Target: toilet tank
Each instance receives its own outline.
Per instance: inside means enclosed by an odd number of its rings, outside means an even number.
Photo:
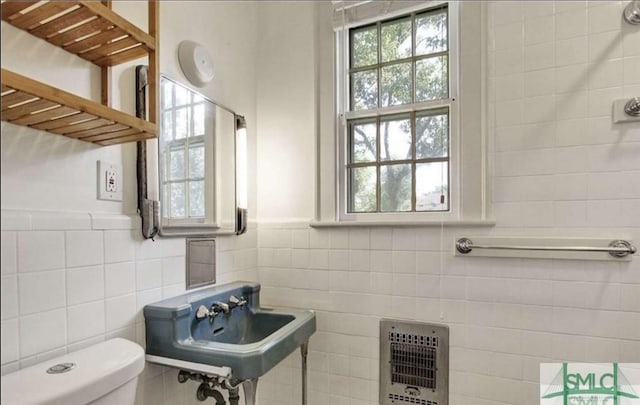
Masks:
[[[133,404],[135,397],[135,383],[145,364],[143,349],[137,344],[121,338],[115,338],[69,354],[28,367],[1,377],[1,405],[83,405],[91,403],[126,405]],[[111,396],[115,401],[109,401]],[[131,397],[126,400],[122,397]],[[48,372],[51,367],[55,368]],[[63,370],[67,371],[56,373]]]

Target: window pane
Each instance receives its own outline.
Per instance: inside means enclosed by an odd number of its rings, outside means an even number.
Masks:
[[[380,143],[381,147],[380,156],[380,160],[402,160],[411,159],[412,155],[411,148],[412,141],[411,136],[411,125],[409,119],[397,119],[395,120],[386,120],[381,122],[380,134],[381,138]]]
[[[377,76],[377,70],[370,70],[368,71],[353,73],[351,76],[353,93],[352,94],[352,109],[356,110],[376,108],[378,99]]]
[[[350,190],[349,203],[349,212],[372,212],[376,211],[376,167],[374,166],[368,167],[354,168],[350,169],[349,190]]]
[[[351,31],[351,47],[352,45],[351,54],[352,58],[351,65],[352,68],[376,64],[378,60],[377,53],[378,49],[377,40],[377,30],[375,26],[369,29],[358,31]]]
[[[448,97],[448,77],[447,60],[446,56],[440,56],[421,60],[416,62],[416,101],[425,101],[439,99],[444,99]]]
[[[163,123],[162,124],[162,138],[167,141],[173,140],[173,113],[170,109],[162,112]]]
[[[381,28],[381,39],[382,61],[385,62],[410,57],[412,52],[412,46],[411,19],[404,19],[404,20],[383,24]]]
[[[185,172],[184,167],[185,163],[184,158],[184,149],[178,149],[176,150],[171,150],[169,158],[169,180],[180,180],[185,178]]]
[[[189,90],[186,88],[182,86],[174,86],[175,88],[175,105],[178,106],[182,105],[189,104]]]
[[[447,50],[447,12],[441,12],[437,13],[429,13],[416,16],[416,55],[422,55],[445,51]]]
[[[411,164],[403,164],[401,165],[389,165],[381,166],[381,211],[386,212],[411,211],[412,179]]]
[[[171,212],[170,216],[173,218],[185,218],[185,183],[170,183],[169,186],[171,190],[170,193],[170,203],[171,205],[170,210]]]
[[[203,178],[204,174],[205,158],[204,147],[203,143],[198,145],[189,147],[189,178]]]
[[[204,181],[189,182],[189,194],[189,217],[205,217],[205,211]]]
[[[416,211],[448,210],[448,162],[435,162],[431,163],[416,164]],[[444,204],[440,203],[442,194],[444,197]]]
[[[176,122],[175,127],[175,139],[182,139],[187,137],[189,129],[188,108],[180,108],[175,111]]]
[[[376,125],[375,121],[370,123],[361,123],[352,125],[352,135],[351,158],[351,162],[368,162],[375,161],[377,155],[376,151],[377,147],[376,142]]]
[[[172,99],[172,90],[174,86],[171,82],[164,80],[162,82],[162,104],[164,109],[171,107],[173,102]]]
[[[412,76],[410,63],[405,63],[384,67],[381,70],[381,79],[382,83],[381,88],[381,105],[384,107],[411,103],[411,76]]]
[[[205,104],[194,105],[193,112],[193,119],[194,123],[193,134],[195,136],[204,135],[205,129]]]
[[[416,117],[416,159],[426,158],[443,157],[448,157],[448,118],[447,114],[439,114],[441,115],[422,116]]]

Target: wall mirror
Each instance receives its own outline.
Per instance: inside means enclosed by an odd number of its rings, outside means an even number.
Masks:
[[[196,235],[214,235],[239,233],[237,198],[237,122],[240,117],[232,111],[184,85],[161,74],[160,87],[160,120],[157,159],[158,163],[159,233],[163,236]]]

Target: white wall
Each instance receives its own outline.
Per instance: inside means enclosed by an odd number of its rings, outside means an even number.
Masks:
[[[611,125],[611,109],[613,99],[640,95],[640,30],[620,19],[625,2],[543,1],[510,2],[498,1],[489,6],[489,123],[495,169],[493,198],[497,225],[492,228],[390,228],[310,229],[307,223],[284,222],[290,217],[313,216],[313,193],[289,191],[289,184],[314,184],[314,160],[297,161],[295,171],[284,170],[290,159],[312,152],[313,134],[308,105],[276,111],[269,106],[282,104],[282,92],[260,93],[257,115],[261,123],[263,107],[268,109],[270,122],[286,122],[273,137],[277,148],[260,131],[259,168],[273,166],[273,170],[259,170],[260,184],[287,184],[282,194],[272,188],[259,188],[259,272],[264,304],[316,309],[319,329],[310,343],[310,404],[378,404],[378,323],[381,316],[445,323],[451,328],[451,405],[539,404],[539,363],[555,361],[640,362],[640,255],[630,263],[452,257],[451,244],[456,235],[484,235],[572,236],[626,238],[640,244],[640,124]],[[269,48],[267,66],[278,63],[286,73],[299,55],[308,55],[309,42],[296,52],[294,38],[307,37],[314,22],[311,5],[297,5],[306,9],[297,13],[298,23],[260,39],[259,46]],[[261,404],[299,404],[299,370],[297,353],[262,380],[260,391]],[[285,88],[309,87],[312,71],[305,77],[278,78],[278,83]],[[261,14],[277,23],[278,6],[265,5],[273,11]],[[332,69],[323,58],[317,68]],[[320,92],[332,84],[320,83]]]
[[[314,49],[315,45],[314,32],[315,19],[314,2],[261,2],[259,6],[259,33],[257,81],[258,128],[258,172],[261,177],[256,187],[259,201],[258,216],[259,220],[308,220],[313,217],[314,170],[315,98],[314,89],[315,65]]]
[[[2,262],[2,374],[57,356],[114,336],[121,336],[144,344],[144,326],[141,309],[145,304],[184,292],[185,238],[142,240],[136,209],[135,144],[102,147],[2,122],[1,150]],[[185,38],[204,43],[214,57],[216,76],[201,92],[247,117],[249,138],[249,185],[255,191],[256,119],[255,77],[257,34],[257,5],[251,2],[163,1],[160,7],[160,71],[186,84],[175,58],[177,44]],[[2,67],[95,100],[99,100],[99,68],[2,22]],[[239,279],[256,279],[256,228],[252,225],[247,235],[218,238],[217,251],[218,282],[223,283]],[[178,385],[174,371],[147,365],[139,386],[137,403],[151,405],[195,402],[195,384]],[[98,159],[121,164],[124,170],[124,202],[96,201],[96,163]],[[134,65],[146,62],[142,59],[113,69],[113,106],[129,113],[134,113]],[[146,30],[146,2],[114,2],[114,9]],[[250,218],[256,215],[256,193],[249,193]]]

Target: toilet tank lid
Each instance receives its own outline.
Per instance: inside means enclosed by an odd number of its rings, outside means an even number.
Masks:
[[[137,344],[121,338],[115,338],[72,353],[67,354],[20,370],[1,377],[1,401],[2,405],[61,404],[84,404],[95,400],[114,390],[138,376],[144,368],[144,350]],[[70,371],[58,374],[47,374],[47,369],[60,363],[74,363],[75,365]]]

